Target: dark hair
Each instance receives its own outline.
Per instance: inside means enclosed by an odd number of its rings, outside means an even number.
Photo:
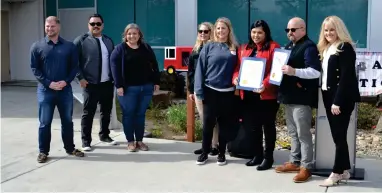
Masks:
[[[265,33],[265,41],[261,49],[262,50],[268,50],[270,47],[270,42],[273,41],[271,35],[271,33],[269,25],[263,20],[258,20],[251,24],[249,34],[249,40],[246,49],[255,49],[256,51],[257,47],[256,44],[254,42],[251,37],[251,31],[253,28],[262,27],[262,28]]]
[[[100,18],[101,22],[104,23],[103,18],[100,14],[93,14],[89,16],[88,20],[89,20],[94,17]]]

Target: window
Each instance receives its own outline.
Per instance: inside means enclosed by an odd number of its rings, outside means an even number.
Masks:
[[[198,14],[197,12],[198,24],[206,21],[211,22],[213,25],[219,17],[227,17],[231,21],[238,43],[244,43],[248,41],[248,0],[198,0],[197,4],[198,6]]]
[[[46,13],[45,17],[52,16],[57,16],[57,9],[56,11],[57,7],[56,0],[45,0],[45,15]]]
[[[97,0],[97,10],[102,16],[104,20],[104,32],[107,36],[111,37],[115,44],[122,42],[122,34],[126,25],[134,22],[134,0],[113,0],[113,3],[110,2],[110,0]]]
[[[186,67],[187,65],[188,67],[189,62],[190,52],[186,51],[183,51],[181,55],[182,57],[182,66]]]
[[[144,35],[145,41],[152,46],[171,46],[175,45],[175,0],[136,0],[136,22],[140,27]]]
[[[176,59],[176,53],[175,55],[176,49],[175,47],[171,47],[169,48],[165,48],[166,54],[165,60],[166,59]]]
[[[59,9],[66,8],[83,8],[94,7],[94,0],[58,0],[58,7]]]
[[[368,19],[367,21],[368,13],[368,0],[309,0],[308,3],[308,33],[313,41],[317,42],[318,40],[321,25],[325,17],[332,15],[336,15],[342,19],[347,27],[352,37],[353,41],[357,43],[357,48],[367,48],[367,29]]]
[[[250,25],[257,20],[261,19],[267,22],[270,27],[273,40],[280,44],[283,48],[289,41],[286,34],[284,30],[287,26],[289,20],[294,17],[300,17],[305,20],[306,16],[306,0],[251,0],[250,19],[251,17]]]

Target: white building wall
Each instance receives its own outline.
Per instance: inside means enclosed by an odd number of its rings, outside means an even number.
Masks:
[[[35,1],[27,1],[23,3],[19,2],[15,2],[9,5],[10,31],[10,57],[11,79],[14,80],[36,80],[30,68],[30,47],[34,42],[38,40],[44,36],[44,31],[43,0],[37,0]]]
[[[178,46],[193,46],[195,43],[197,27],[197,0],[176,0],[175,3],[175,45]]]
[[[382,0],[369,0],[369,19],[368,26],[369,30],[368,39],[369,41],[368,50],[374,52],[382,52],[382,13],[380,8],[382,7]]]

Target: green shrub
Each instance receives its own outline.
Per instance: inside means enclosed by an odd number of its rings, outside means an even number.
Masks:
[[[166,116],[166,120],[170,125],[172,129],[175,133],[186,133],[187,131],[187,105],[185,104],[178,104],[170,107],[168,109]],[[195,140],[199,141],[200,140],[202,139],[202,121],[198,119],[195,119]]]
[[[359,103],[358,107],[357,128],[360,129],[372,129],[373,126],[377,125],[378,120],[380,116],[382,116],[381,114],[374,105],[366,103]]]
[[[276,125],[281,126],[286,125],[285,112],[285,108],[283,104],[281,104],[279,109],[277,113],[276,121]]]
[[[146,112],[146,118],[150,120],[158,120],[156,121],[164,120],[165,118],[165,114],[159,106],[153,106],[151,102],[149,108]]]
[[[167,109],[166,118],[167,121],[173,129],[174,132],[179,133],[186,133],[187,127],[187,109],[186,104],[176,104],[171,106]]]
[[[197,119],[196,121],[195,119],[195,140],[198,141],[202,140],[203,129],[202,126],[202,121]]]
[[[161,138],[163,135],[163,131],[159,128],[155,128],[151,130],[152,136],[154,138]]]

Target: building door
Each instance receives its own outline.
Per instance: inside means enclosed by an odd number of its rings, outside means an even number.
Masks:
[[[1,82],[10,81],[10,58],[9,39],[9,16],[8,11],[1,11]]]
[[[88,22],[89,16],[95,13],[95,9],[93,8],[68,8],[66,9],[59,9],[58,14],[61,24],[61,36],[66,39],[70,41],[72,41],[78,36],[88,31]]]

